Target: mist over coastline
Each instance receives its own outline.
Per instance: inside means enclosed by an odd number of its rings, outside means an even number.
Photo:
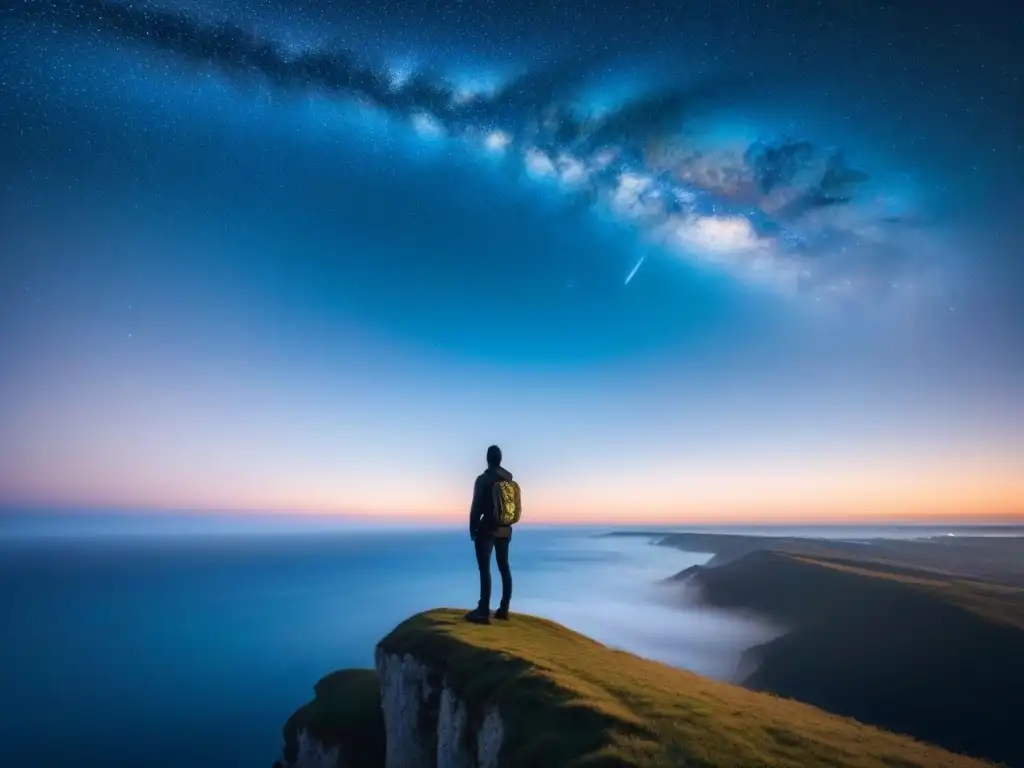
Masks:
[[[225,766],[258,764],[277,750],[280,725],[309,695],[310,686],[330,669],[371,666],[374,643],[408,615],[438,606],[472,606],[476,596],[476,573],[468,537],[462,526],[392,526],[333,518],[240,517],[236,515],[8,514],[0,515],[0,591],[8,611],[6,636],[0,641],[0,688],[10,694],[0,709],[0,729],[14,736],[0,743],[2,762],[33,748],[40,761],[54,768],[98,761],[117,766],[108,744],[121,743],[124,756],[146,750],[153,768],[203,762]],[[620,536],[607,527],[530,526],[516,532],[513,545],[514,609],[552,619],[613,647],[732,682],[748,671],[743,652],[781,634],[781,628],[734,613],[698,606],[681,586],[661,583],[686,568],[707,563],[712,556],[655,545],[662,527]],[[915,538],[962,533],[1007,535],[1009,528],[903,527],[720,527],[721,532],[812,536],[847,540],[872,537]],[[61,741],[47,741],[44,731],[55,718],[65,725]]]
[[[32,751],[46,765],[118,764],[108,745],[116,742],[127,766],[142,750],[155,768],[183,764],[251,765],[266,761],[277,749],[281,722],[308,697],[311,685],[330,669],[371,666],[374,643],[408,615],[437,606],[472,606],[478,589],[472,551],[465,530],[369,530],[343,525],[330,530],[293,525],[170,518],[139,520],[110,516],[28,526],[5,517],[0,536],[0,590],[7,608],[8,630],[0,643],[0,688],[9,693],[0,709],[0,729],[14,736],[0,743],[0,763]],[[728,680],[745,648],[770,637],[770,628],[715,612],[669,606],[660,598],[658,581],[709,557],[654,546],[644,537],[603,537],[592,529],[528,528],[516,532],[514,544],[515,610],[548,617],[615,647]],[[66,724],[62,740],[48,741],[44,732],[55,719]]]

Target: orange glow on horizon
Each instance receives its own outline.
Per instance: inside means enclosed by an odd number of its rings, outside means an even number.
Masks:
[[[524,522],[545,525],[590,525],[619,527],[661,525],[669,526],[692,525],[895,525],[903,524],[1024,525],[1024,508],[1017,498],[958,499],[948,498],[915,504],[895,501],[868,507],[839,502],[808,504],[802,509],[784,503],[763,501],[702,506],[695,501],[672,507],[663,505],[647,506],[640,510],[625,504],[603,503],[571,508],[539,498],[525,510]],[[468,510],[468,504],[424,508],[371,505],[356,506],[325,502],[317,504],[297,499],[258,503],[170,503],[153,500],[97,499],[66,499],[33,497],[15,501],[28,507],[48,507],[103,511],[135,511],[142,513],[194,512],[259,517],[276,515],[301,517],[315,517],[398,523],[447,525],[464,523]]]
[[[729,467],[720,459],[680,464],[624,466],[611,470],[600,467],[533,479],[523,474],[525,520],[544,524],[645,525],[921,523],[932,521],[972,523],[1024,523],[1024,470],[1015,456],[996,461],[990,458],[961,456],[955,461],[906,458],[902,460],[852,458],[828,464],[775,457],[773,461],[732,461]],[[128,474],[111,472],[53,475],[45,488],[0,488],[0,498],[7,504],[73,508],[202,511],[247,514],[324,515],[395,522],[460,523],[468,514],[472,476],[459,483],[451,475],[415,477],[404,483],[385,472],[343,476],[315,472],[259,477],[212,474],[201,483],[156,472]]]

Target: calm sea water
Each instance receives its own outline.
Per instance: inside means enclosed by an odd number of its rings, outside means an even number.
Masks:
[[[299,530],[283,527],[254,530],[172,527],[161,531],[111,527],[43,529],[9,524],[0,528],[0,765],[83,766],[269,766],[280,751],[280,728],[293,710],[311,697],[311,686],[323,675],[338,668],[372,665],[373,644],[409,614],[437,606],[473,606],[476,595],[475,567],[469,538],[464,531]],[[771,630],[734,617],[670,606],[656,581],[708,558],[653,546],[646,539],[602,539],[589,530],[524,528],[516,533],[511,554],[516,587],[513,609],[551,617],[612,645],[727,679],[744,649],[771,636]]]

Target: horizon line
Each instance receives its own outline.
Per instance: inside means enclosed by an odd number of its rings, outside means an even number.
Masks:
[[[1024,513],[987,514],[951,513],[901,515],[859,514],[808,516],[774,515],[762,518],[745,515],[703,516],[681,515],[675,518],[663,514],[642,519],[624,512],[623,517],[599,515],[590,521],[547,514],[530,520],[527,527],[562,527],[615,528],[621,530],[687,526],[696,527],[917,527],[940,526],[971,527],[1024,527]],[[71,516],[83,518],[115,517],[128,518],[145,516],[151,519],[194,518],[234,519],[240,521],[277,520],[366,523],[382,526],[411,525],[431,527],[448,527],[461,525],[465,516],[451,513],[443,514],[255,509],[110,505],[30,504],[0,501],[0,518]]]

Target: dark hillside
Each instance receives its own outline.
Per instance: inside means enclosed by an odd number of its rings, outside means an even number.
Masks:
[[[758,668],[745,682],[748,687],[790,697],[958,751],[1024,766],[1024,738],[1020,726],[1024,695],[1024,590],[971,581],[902,565],[761,551],[748,554],[723,566],[693,571],[685,583],[699,588],[702,599],[715,606],[750,611],[788,625],[793,631],[750,652]]]

